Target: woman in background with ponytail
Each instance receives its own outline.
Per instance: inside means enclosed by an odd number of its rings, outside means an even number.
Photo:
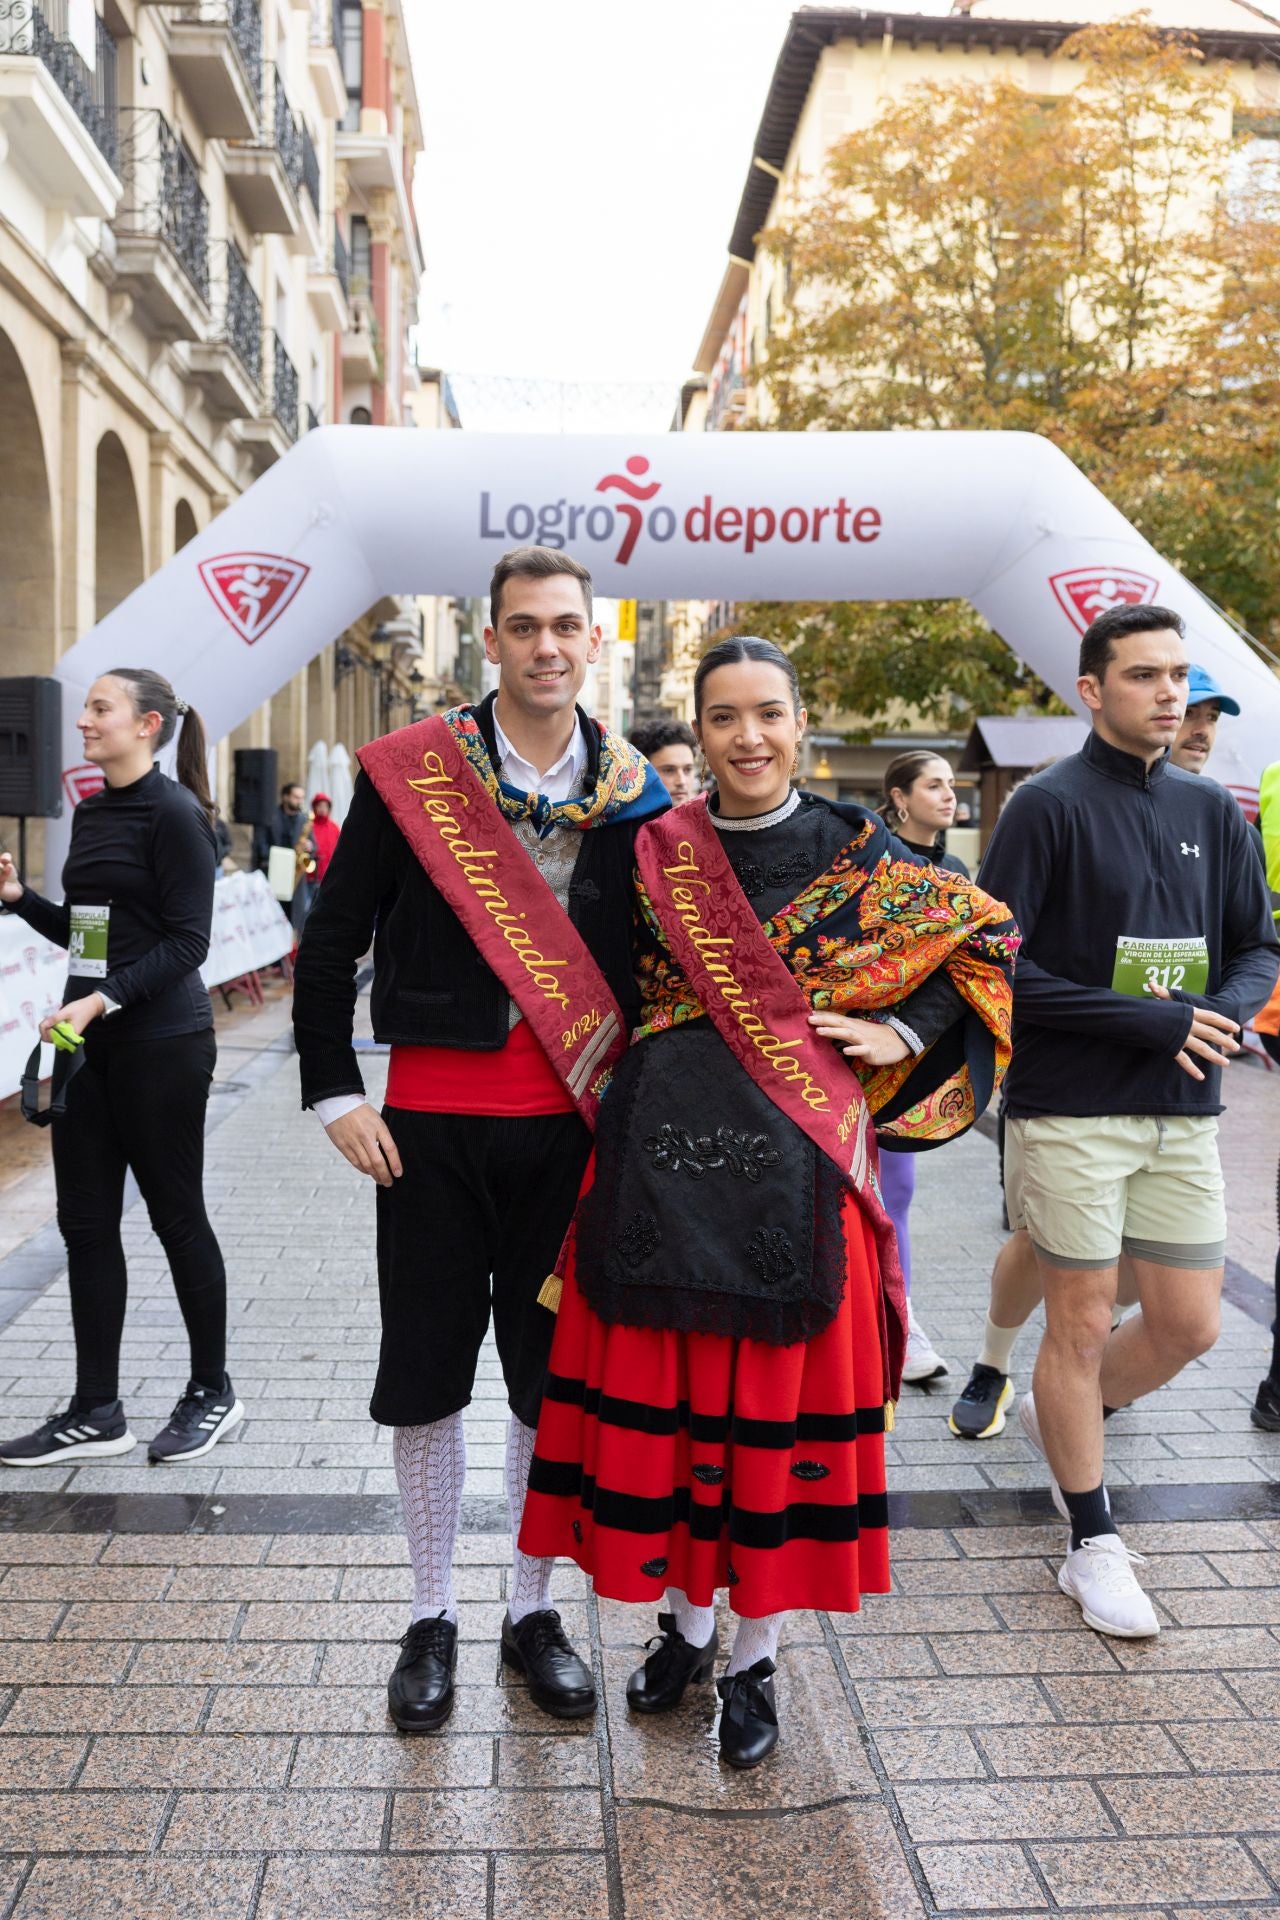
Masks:
[[[203,724],[163,677],[147,669],[117,668],[94,681],[78,723],[86,760],[101,769],[105,785],[77,806],[62,881],[65,899],[57,905],[21,883],[8,856],[0,856],[0,904],[70,952],[64,1004],[41,1024],[45,1039],[56,1023],[83,1036],[83,1063],[66,1087],[66,1106],[52,1128],[59,1226],[66,1244],[77,1361],[76,1389],[69,1406],[32,1433],[0,1446],[0,1463],[17,1468],[119,1455],[135,1446],[119,1394],[118,1368],[128,1286],[120,1226],[126,1173],[132,1170],[165,1251],[190,1340],[191,1377],[166,1427],[149,1443],[151,1461],[189,1460],[204,1454],[244,1416],[225,1370],[226,1272],[203,1198],[204,1117],[216,1055],[211,1003],[198,971],[208,952],[215,876],[214,840]],[[176,782],[165,777],[154,761],[179,726]]]
[[[913,749],[894,756],[884,771],[880,817],[916,860],[971,877],[964,862],[945,850],[945,833],[956,813],[955,777],[950,763],[928,750]],[[885,1205],[896,1231],[908,1303],[908,1339],[902,1379],[916,1385],[947,1375],[949,1368],[916,1318],[910,1302],[912,1265],[909,1218],[917,1180],[914,1154],[884,1151],[881,1156],[880,1173]]]

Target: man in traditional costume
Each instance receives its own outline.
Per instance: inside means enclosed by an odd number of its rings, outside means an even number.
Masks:
[[[294,1015],[303,1094],[346,1159],[376,1181],[382,1346],[370,1414],[390,1429],[415,1581],[411,1621],[387,1689],[392,1720],[407,1733],[439,1727],[453,1708],[458,1621],[452,1567],[466,1468],[463,1419],[491,1312],[510,1405],[505,1480],[513,1538],[518,1534],[554,1318],[537,1297],[555,1263],[585,1169],[600,1094],[633,1026],[637,1005],[630,949],[632,848],[639,823],[667,807],[666,792],[641,756],[578,709],[575,698],[601,645],[588,571],[565,553],[531,546],[505,555],[494,572],[486,654],[501,672],[496,695],[396,731],[362,750],[354,799],[298,953]],[[594,1684],[549,1602],[552,1558],[515,1552],[501,1643],[503,1661],[527,1675],[533,1701],[556,1717],[577,1718],[594,1710]],[[391,1045],[386,1105],[380,1116],[367,1102],[351,1041],[358,964],[372,942],[374,1036]]]
[[[602,1109],[594,1174],[562,1261],[559,1316],[520,1540],[526,1553],[575,1557],[600,1595],[665,1604],[655,1648],[627,1685],[628,1704],[639,1714],[667,1711],[716,1664],[715,1589],[727,1587],[737,1625],[721,1692],[720,1753],[735,1768],[759,1765],[778,1740],[773,1664],[784,1615],[795,1607],[854,1612],[862,1592],[888,1590],[884,1436],[902,1372],[907,1314],[895,1240],[878,1185],[871,1115],[885,1151],[935,1146],[963,1132],[984,1108],[1008,1060],[1015,929],[1005,909],[956,875],[916,861],[874,814],[796,791],[789,783],[806,718],[790,661],[770,642],[747,637],[723,641],[702,658],[695,681],[698,735],[718,788],[644,828],[637,839],[641,1024]]]

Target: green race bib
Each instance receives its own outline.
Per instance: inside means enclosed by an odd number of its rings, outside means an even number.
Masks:
[[[70,972],[74,977],[104,979],[108,971],[108,938],[110,910],[108,906],[75,905],[70,908],[70,931],[69,952]]]
[[[1142,995],[1150,984],[1195,994],[1204,994],[1207,989],[1209,964],[1207,944],[1203,938],[1193,937],[1159,939],[1121,936],[1117,940],[1116,958],[1111,985],[1114,990],[1130,995]]]

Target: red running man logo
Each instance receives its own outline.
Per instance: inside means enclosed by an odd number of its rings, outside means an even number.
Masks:
[[[1158,587],[1157,579],[1129,569],[1094,567],[1068,570],[1050,577],[1049,584],[1062,609],[1080,633],[1084,633],[1095,618],[1119,604],[1153,603]]]
[[[641,486],[638,477],[648,474],[650,463],[644,456],[631,456],[626,462],[626,474],[610,474],[598,481],[596,491],[601,492],[614,489],[629,496],[632,501],[649,502],[659,492],[661,483],[656,481]],[[629,560],[642,530],[644,517],[639,506],[616,500],[613,504],[615,513],[625,522],[626,530],[615,558],[619,564],[626,564]]]
[[[302,563],[281,556],[254,552],[244,552],[216,557],[199,563],[199,573],[207,591],[228,623],[247,645],[254,645],[287,608],[311,570]]]

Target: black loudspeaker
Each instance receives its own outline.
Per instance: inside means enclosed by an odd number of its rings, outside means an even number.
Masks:
[[[30,817],[43,816],[60,817],[64,808],[61,781],[62,727],[62,685],[52,677],[0,677],[0,815]]]
[[[278,754],[274,748],[237,749],[234,754],[233,818],[236,823],[257,826],[268,826],[278,803]]]

